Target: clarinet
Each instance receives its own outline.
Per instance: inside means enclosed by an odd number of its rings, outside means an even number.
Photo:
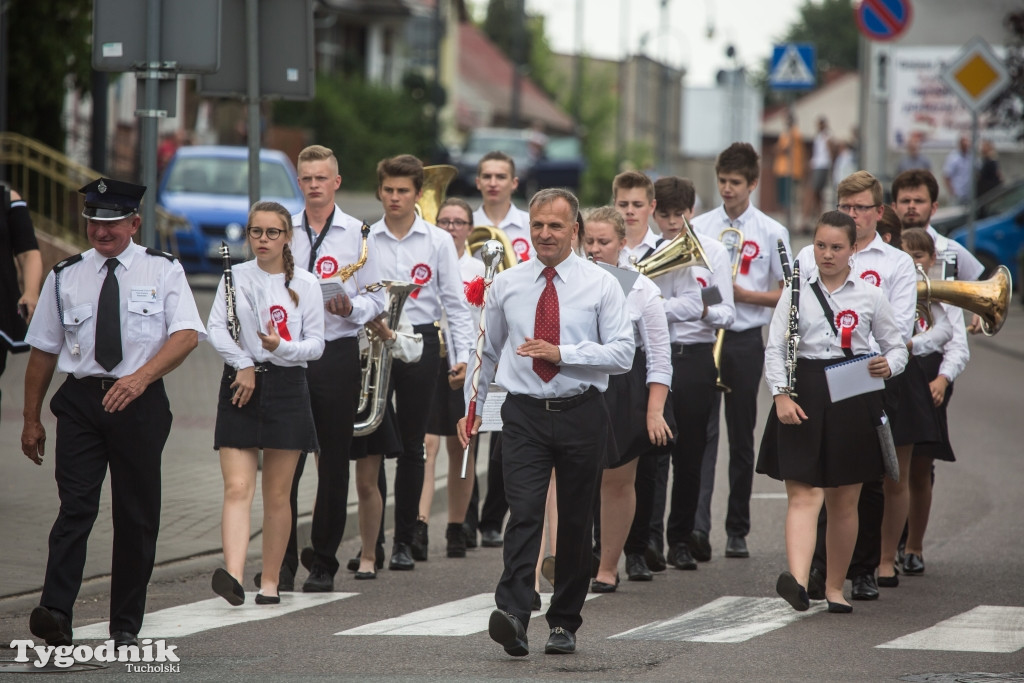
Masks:
[[[789,262],[788,255],[786,251],[785,245],[782,239],[777,239],[777,247],[785,280],[788,285],[792,279],[792,273]]]
[[[799,300],[800,288],[799,261],[795,261],[792,268],[792,272],[789,278],[791,289],[791,300],[786,337],[786,352],[785,365],[787,378],[786,380],[787,386],[776,387],[780,392],[793,398],[797,397],[796,384],[797,351],[800,339],[798,326],[799,322]],[[788,261],[783,257],[784,271],[788,270]]]
[[[225,287],[225,293],[227,328],[233,340],[240,346],[240,323],[237,315],[236,296],[232,275],[232,266],[230,252],[228,245],[222,241],[219,251],[222,258]]]

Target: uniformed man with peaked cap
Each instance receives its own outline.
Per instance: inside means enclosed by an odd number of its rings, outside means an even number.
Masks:
[[[137,212],[146,187],[102,177],[78,190],[85,196],[83,212],[92,249],[59,262],[46,279],[26,340],[32,347],[26,372],[22,450],[29,459],[41,466],[45,452],[46,433],[40,419],[42,403],[56,369],[67,377],[49,402],[56,420],[55,473],[61,505],[49,537],[49,553],[40,605],[30,613],[30,631],[50,645],[72,644],[72,609],[82,582],[88,537],[96,517],[105,473],[110,469],[114,536],[111,573],[110,634],[116,646],[136,644],[145,609],[146,588],[153,568],[160,512],[160,460],[172,419],[161,377],[177,367],[206,334],[182,268],[170,255],[132,243],[142,220]]]

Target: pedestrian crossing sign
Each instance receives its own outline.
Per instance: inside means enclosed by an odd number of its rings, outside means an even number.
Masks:
[[[815,48],[813,44],[807,43],[789,43],[774,46],[769,77],[769,85],[774,89],[810,89],[816,85],[815,66]]]

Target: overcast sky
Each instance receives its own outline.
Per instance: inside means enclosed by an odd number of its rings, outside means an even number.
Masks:
[[[526,0],[527,12],[545,15],[548,37],[555,52],[575,53],[576,49],[576,8],[583,8],[583,50],[591,56],[616,59],[627,53],[638,54],[643,36],[648,35],[646,54],[675,66],[686,66],[688,86],[711,85],[718,70],[732,65],[725,55],[726,45],[735,44],[739,60],[751,70],[771,54],[772,45],[798,17],[798,10],[804,0],[667,0],[667,20],[663,22],[662,0]],[[488,0],[470,0],[470,5],[478,6],[481,17]]]

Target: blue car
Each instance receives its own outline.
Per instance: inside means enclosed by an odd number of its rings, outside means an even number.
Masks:
[[[169,212],[188,218],[188,228],[175,231],[175,240],[179,258],[187,273],[218,273],[223,270],[218,250],[222,241],[228,243],[235,260],[246,259],[245,226],[250,205],[248,195],[248,149],[244,147],[214,146],[187,146],[179,149],[169,164],[159,184],[157,203]],[[302,210],[304,203],[293,164],[281,151],[263,149],[260,153],[260,199],[280,202],[293,214]]]
[[[1021,261],[1024,250],[1024,197],[1020,197],[1014,206],[1007,207],[1002,213],[977,222],[975,226],[975,244],[974,253],[986,268],[986,278],[998,265],[1004,265],[1013,273],[1019,274],[1014,278],[1017,285],[1021,284]],[[950,234],[951,238],[966,246],[968,239],[968,229],[964,227],[956,230]]]

